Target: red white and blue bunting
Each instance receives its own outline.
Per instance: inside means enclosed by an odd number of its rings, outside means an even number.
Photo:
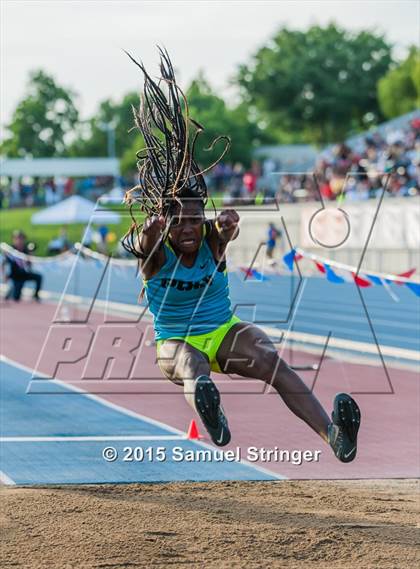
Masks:
[[[352,282],[360,287],[365,288],[375,285],[383,286],[394,300],[399,300],[389,285],[405,286],[420,298],[420,283],[410,279],[416,271],[415,267],[397,275],[378,273],[369,271],[361,271],[357,272],[357,268],[320,257],[307,252],[300,248],[296,247],[283,256],[283,261],[288,270],[293,272],[295,263],[303,259],[311,261],[319,273],[332,283],[337,284]],[[102,267],[110,259],[105,255],[91,250],[79,244],[75,245],[74,249],[53,257],[39,257],[21,253],[5,243],[0,243],[0,257],[4,255],[31,262],[43,269],[57,269],[69,262],[78,254],[84,259],[92,259],[98,267]],[[255,268],[239,266],[231,269],[238,269],[245,274],[245,278],[249,278],[253,280],[264,281],[270,280],[270,276]],[[137,260],[112,258],[112,265],[120,269],[127,268],[131,266],[137,267]],[[274,270],[274,274],[279,272]]]
[[[389,285],[393,284],[401,286],[405,286],[413,292],[416,296],[420,296],[420,283],[409,280],[417,270],[413,268],[407,271],[396,275],[379,273],[368,271],[357,272],[357,268],[330,260],[322,258],[316,255],[307,252],[300,248],[296,247],[283,256],[283,261],[286,267],[292,272],[294,268],[294,264],[303,258],[312,261],[317,270],[321,274],[329,281],[336,284],[341,284],[347,282],[354,282],[358,287],[366,288],[375,285],[383,286],[390,292]]]

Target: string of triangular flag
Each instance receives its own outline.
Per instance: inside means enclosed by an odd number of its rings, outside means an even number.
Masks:
[[[0,253],[19,260],[28,261],[32,263],[41,264],[50,264],[60,262],[67,259],[68,257],[72,255],[72,251],[66,251],[57,255],[50,257],[42,257],[24,253],[7,244],[3,242],[0,245]]]
[[[405,286],[417,296],[420,296],[420,283],[409,280],[417,270],[414,268],[396,275],[380,273],[369,271],[358,272],[357,268],[327,259],[325,259],[296,247],[283,256],[283,261],[287,268],[292,272],[295,263],[304,258],[312,261],[318,272],[325,276],[328,281],[337,284],[341,284],[347,282],[355,282],[359,287],[366,288],[375,285],[383,286],[388,289],[390,284],[395,284],[401,286]]]
[[[366,288],[375,285],[383,286],[395,301],[397,299],[390,289],[390,284],[405,286],[417,296],[420,296],[420,283],[409,280],[417,270],[413,268],[397,275],[378,273],[369,271],[357,272],[357,268],[320,257],[295,246],[283,256],[283,262],[292,273],[295,263],[304,258],[311,260],[319,272],[329,281],[335,284],[341,284],[347,282],[354,282],[360,287]],[[79,253],[86,258],[90,258],[99,264],[109,259],[106,255],[92,250],[80,244],[76,244],[74,249],[53,257],[40,257],[22,253],[5,243],[0,243],[0,252],[9,255],[43,265],[50,264],[52,269],[58,267],[72,255]],[[239,269],[249,278],[260,281],[266,281],[270,278],[256,268],[239,266]],[[113,264],[122,268],[137,264],[136,260],[112,258]]]
[[[34,264],[41,265],[46,268],[49,266],[52,267],[59,267],[65,261],[70,259],[79,253],[83,259],[93,259],[98,265],[103,263],[109,260],[109,256],[91,249],[79,243],[75,243],[72,249],[54,256],[44,257],[29,254],[19,251],[6,243],[2,242],[0,245],[0,255],[2,254],[17,259],[30,262]],[[122,267],[137,266],[137,261],[133,259],[123,259],[112,257],[112,264]]]

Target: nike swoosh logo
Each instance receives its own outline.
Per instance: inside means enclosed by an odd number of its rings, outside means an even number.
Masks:
[[[221,443],[223,439],[223,427],[222,429],[220,439],[217,440],[217,443]]]
[[[354,449],[350,449],[352,450],[346,454],[344,454],[344,458],[348,458],[356,449],[356,447],[352,448]]]

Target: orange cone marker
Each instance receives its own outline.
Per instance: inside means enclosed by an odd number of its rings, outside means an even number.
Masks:
[[[192,419],[189,426],[187,433],[187,439],[193,440],[197,440],[201,438],[198,429],[196,422],[194,419]]]

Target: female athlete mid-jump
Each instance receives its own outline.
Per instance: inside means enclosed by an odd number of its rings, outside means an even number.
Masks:
[[[272,386],[294,414],[304,421],[330,445],[339,461],[350,462],[356,457],[360,412],[356,403],[348,394],[340,393],[335,397],[331,420],[312,392],[279,355],[276,348],[265,333],[254,324],[241,321],[232,313],[225,257],[227,245],[239,235],[239,214],[232,210],[224,210],[213,220],[206,220],[205,213],[207,190],[203,174],[194,158],[195,141],[203,128],[189,117],[187,101],[176,83],[173,69],[167,53],[161,49],[161,80],[154,82],[142,65],[133,60],[141,69],[145,78],[144,91],[140,108],[134,112],[136,124],[145,139],[145,149],[138,154],[140,184],[127,193],[126,200],[130,207],[133,222],[123,241],[124,246],[139,259],[148,306],[153,315],[159,368],[168,379],[183,387],[186,399],[200,417],[214,443],[220,446],[228,444],[231,437],[227,419],[223,410],[218,389],[210,377],[211,371],[228,373],[258,379]],[[134,209],[137,205],[145,218],[143,225],[137,223]],[[225,140],[225,152],[230,140],[220,136],[215,142]]]

